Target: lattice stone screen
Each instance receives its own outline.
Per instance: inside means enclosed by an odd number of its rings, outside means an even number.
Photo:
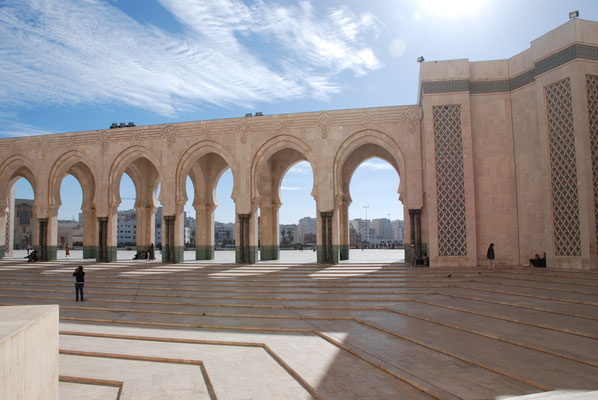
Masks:
[[[433,107],[435,148],[438,202],[438,232],[439,256],[467,256],[466,235],[466,216],[463,159],[460,105],[455,105]]]
[[[589,128],[591,143],[591,153],[592,161],[593,181],[594,200],[595,208],[595,223],[597,239],[598,239],[598,76],[586,75],[586,84],[588,104],[589,124]]]
[[[580,230],[577,183],[576,159],[570,79],[568,78],[559,82],[550,85],[545,88],[546,106],[551,169],[552,209],[553,213],[555,254],[559,256],[577,257],[581,255]]]

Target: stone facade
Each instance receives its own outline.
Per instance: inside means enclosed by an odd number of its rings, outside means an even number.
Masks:
[[[472,266],[484,264],[487,245],[494,241],[498,265],[521,265],[535,253],[547,252],[549,267],[597,269],[598,172],[597,127],[598,23],[574,19],[532,42],[529,49],[507,60],[476,62],[460,60],[421,63],[419,105],[249,117],[124,128],[0,140],[0,227],[5,225],[11,187],[20,176],[28,179],[35,191],[34,213],[38,221],[34,241],[45,260],[55,257],[56,230],[61,180],[68,172],[78,179],[83,189],[84,245],[94,249],[99,261],[113,261],[116,253],[116,211],[120,201],[120,179],[125,171],[136,186],[137,245],[147,245],[154,236],[157,185],[161,183],[163,261],[181,262],[184,245],[184,205],[187,200],[185,185],[187,176],[193,181],[198,258],[214,257],[214,188],[221,174],[230,167],[234,178],[233,198],[236,209],[235,233],[238,263],[251,263],[258,260],[258,234],[262,260],[279,257],[279,189],[284,173],[297,162],[309,161],[314,174],[313,196],[316,201],[318,262],[335,263],[348,257],[349,233],[348,207],[351,202],[349,182],[359,164],[372,157],[384,158],[400,175],[398,198],[404,204],[405,242],[415,242],[418,253],[427,252],[432,266]],[[36,151],[35,163],[29,156]]]

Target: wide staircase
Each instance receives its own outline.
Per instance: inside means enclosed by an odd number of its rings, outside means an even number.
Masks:
[[[494,273],[483,268],[431,268],[412,269],[402,264],[343,263],[335,266],[264,263],[249,266],[192,262],[173,265],[135,261],[101,264],[80,260],[25,264],[21,259],[0,260],[0,305],[60,304],[60,399],[338,399],[491,399],[521,396],[528,398],[598,398],[598,368],[598,273],[526,268],[500,268]],[[81,263],[86,271],[85,302],[76,302],[72,272]]]

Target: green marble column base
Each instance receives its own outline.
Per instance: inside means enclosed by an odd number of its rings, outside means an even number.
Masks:
[[[5,252],[5,247],[6,246],[2,245],[0,247],[0,258],[1,260],[4,256]]]
[[[339,245],[332,245],[332,259],[330,260],[324,261],[324,255],[326,254],[324,250],[323,246],[318,246],[317,251],[317,262],[321,264],[335,264],[339,262]]]
[[[348,260],[349,258],[349,245],[344,244],[346,245],[341,245],[339,246],[340,252],[340,260]]]
[[[173,262],[176,263],[180,263],[184,261],[184,250],[185,250],[184,246],[175,246],[174,249],[174,258]]]
[[[258,249],[257,246],[249,246],[245,247],[245,252],[248,256],[248,261],[244,263],[241,259],[241,247],[237,246],[235,250],[236,254],[235,255],[235,262],[239,264],[252,264],[256,262],[257,258]]]
[[[214,246],[196,246],[196,260],[213,260],[214,258]]]
[[[97,257],[97,246],[83,246],[83,258],[86,259],[93,259]]]
[[[47,259],[44,261],[52,261],[57,259],[57,246],[47,246]]]
[[[277,245],[262,245],[260,251],[260,260],[263,261],[274,260],[278,260],[280,257],[280,247]]]
[[[111,262],[116,261],[117,251],[117,247],[115,246],[107,246],[107,250],[106,255],[107,259],[105,260],[100,260],[100,250],[96,248],[96,261],[101,262]]]
[[[161,256],[161,262],[164,263],[169,263],[170,261],[168,256],[168,252],[166,246],[164,246],[162,247]]]

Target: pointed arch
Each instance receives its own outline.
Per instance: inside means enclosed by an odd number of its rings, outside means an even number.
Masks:
[[[280,152],[291,150],[297,154],[285,154],[289,157],[284,171],[278,171],[276,177],[269,177],[278,181],[273,184],[278,188],[278,192],[271,194],[279,201],[280,195],[280,181],[289,168],[290,168],[297,162],[304,160],[310,163],[314,175],[313,184],[311,195],[315,197],[317,192],[317,181],[315,178],[318,172],[318,166],[310,146],[299,138],[287,135],[280,135],[263,144],[256,153],[252,161],[251,170],[252,183],[251,192],[252,201],[258,202],[262,196],[259,181],[262,176],[262,171],[270,159]]]
[[[216,205],[214,192],[215,186],[208,188],[209,192],[201,192],[202,188],[206,188],[207,181],[202,169],[213,168],[213,181],[217,182],[222,174],[230,167],[233,173],[233,185],[236,185],[235,172],[231,162],[232,158],[226,149],[218,143],[213,141],[202,141],[189,148],[182,156],[177,166],[176,177],[176,191],[175,200],[177,204],[185,204],[188,199],[186,191],[186,182],[187,176],[190,176],[194,185],[195,197],[194,201],[198,201],[212,205]],[[202,164],[201,160],[206,160]]]
[[[90,163],[86,156],[81,152],[74,150],[62,155],[52,166],[49,177],[48,204],[52,207],[59,207],[61,204],[61,196],[60,191],[63,178],[68,174],[73,175],[78,181],[81,186],[83,194],[83,198],[82,209],[88,209],[95,208],[96,182],[94,175],[90,167]]]
[[[141,185],[140,174],[145,173],[150,173],[154,179],[152,191],[154,195],[157,188],[157,184],[162,178],[160,174],[161,168],[160,163],[150,150],[141,145],[137,145],[128,148],[120,153],[115,159],[111,166],[109,176],[109,199],[108,203],[110,207],[116,207],[121,203],[120,190],[120,183],[123,173],[127,172],[131,177],[136,185],[136,189],[139,189],[137,185]]]
[[[4,161],[0,166],[0,207],[4,207],[3,210],[8,206],[7,201],[8,194],[15,181],[22,177],[28,180],[34,191],[34,197],[37,197],[38,189],[36,180],[33,171],[35,170],[29,160],[23,156],[19,155],[13,155]]]
[[[335,197],[340,197],[350,202],[351,200],[349,189],[350,178],[358,166],[365,160],[375,157],[385,160],[395,168],[400,178],[398,192],[399,196],[399,200],[404,201],[406,197],[407,185],[405,184],[407,180],[405,158],[401,149],[397,143],[388,135],[377,130],[367,129],[355,133],[346,139],[339,148],[335,156],[333,169]]]

